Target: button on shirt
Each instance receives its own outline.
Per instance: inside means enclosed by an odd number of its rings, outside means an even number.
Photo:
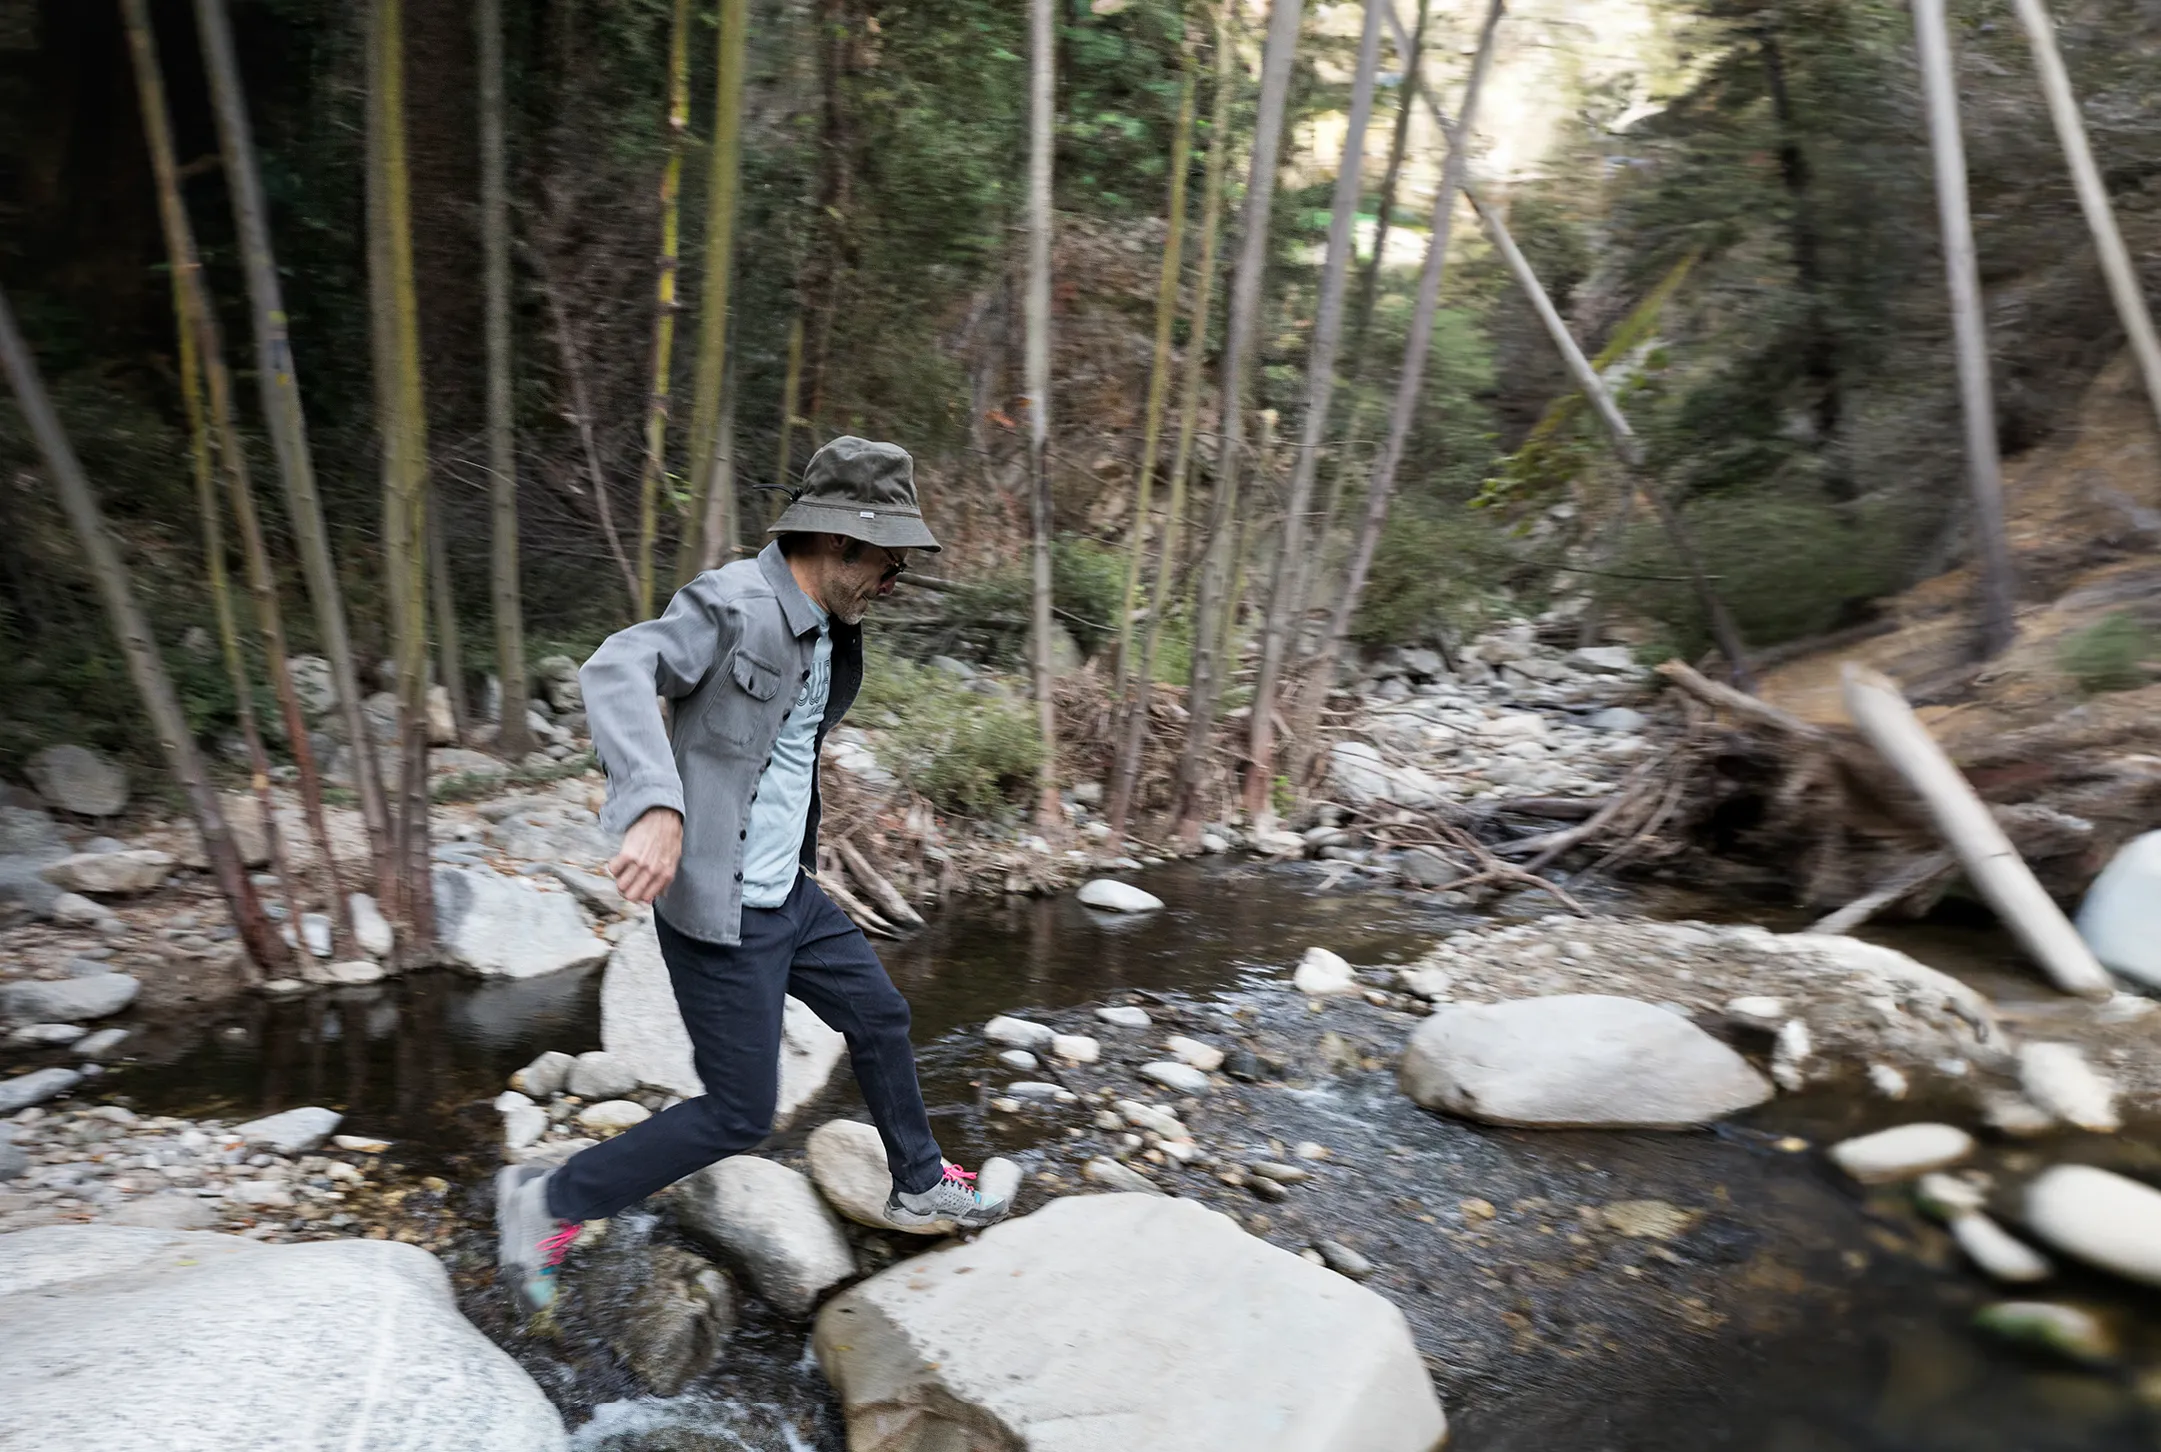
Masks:
[[[816,776],[817,734],[828,703],[831,677],[832,637],[827,613],[818,608],[818,636],[810,668],[784,720],[770,758],[758,780],[745,827],[742,904],[749,908],[777,908],[785,903],[797,877],[805,828]]]

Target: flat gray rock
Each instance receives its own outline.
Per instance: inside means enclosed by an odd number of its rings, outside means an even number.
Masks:
[[[123,768],[104,754],[79,745],[67,744],[45,748],[32,756],[24,769],[42,798],[57,808],[81,815],[100,817],[117,815],[124,809],[128,799],[128,780]]]
[[[102,972],[95,975],[54,980],[25,980],[0,987],[0,1017],[13,1022],[83,1022],[109,1016],[129,1007],[140,989],[136,979],[126,974]]]
[[[705,1092],[693,1066],[691,1048],[650,917],[631,924],[610,956],[601,991],[601,1038],[607,1051],[629,1065],[639,1083],[690,1099]],[[785,998],[774,1128],[784,1128],[827,1086],[845,1054],[845,1040],[798,998]]]
[[[47,813],[27,808],[0,805],[0,917],[12,910],[43,916],[53,916],[58,900],[67,894],[42,876],[44,868],[70,855],[70,850]],[[99,914],[94,908],[91,921]]]
[[[1101,910],[1124,913],[1140,913],[1158,910],[1165,906],[1162,899],[1130,884],[1107,878],[1099,878],[1086,883],[1077,894],[1079,901],[1085,905]]]
[[[450,961],[483,975],[524,978],[591,965],[606,960],[610,947],[592,929],[573,896],[565,889],[544,889],[530,880],[504,876],[482,868],[437,864],[433,870],[439,944]]]
[[[1176,1061],[1159,1061],[1143,1065],[1138,1071],[1141,1076],[1177,1093],[1189,1095],[1205,1095],[1211,1090],[1210,1081],[1205,1073],[1189,1064]]]
[[[1443,1412],[1401,1312],[1372,1291],[1243,1232],[1231,1219],[1188,1200],[1119,1193],[1059,1199],[1032,1215],[993,1226],[975,1240],[908,1260],[834,1298],[819,1314],[813,1348],[848,1417],[851,1452],[894,1452],[923,1447],[1041,1452],[1432,1452],[1446,1435]]]
[[[328,1139],[342,1121],[343,1115],[336,1111],[321,1107],[300,1107],[241,1124],[235,1131],[248,1143],[269,1145],[281,1154],[290,1156],[305,1153],[318,1147]]]
[[[810,1132],[805,1146],[813,1181],[828,1203],[847,1219],[873,1228],[933,1236],[952,1233],[957,1227],[953,1221],[942,1220],[923,1226],[898,1226],[886,1219],[885,1206],[893,1186],[883,1144],[874,1126],[857,1121],[834,1120]]]
[[[1684,1128],[1712,1121],[1770,1099],[1773,1087],[1735,1051],[1680,1016],[1640,1000],[1604,995],[1562,995],[1441,1008],[1414,1033],[1399,1065],[1399,1083],[1421,1105],[1489,1123],[1534,1127]]]
[[[488,842],[513,858],[544,863],[566,863],[596,868],[612,858],[616,849],[610,837],[601,830],[597,815],[590,810],[558,799],[543,799],[498,818],[488,829]]]
[[[50,1067],[0,1080],[0,1115],[11,1114],[18,1110],[42,1103],[72,1089],[84,1077],[78,1072],[67,1068]]]
[[[805,1319],[824,1291],[855,1274],[855,1259],[838,1221],[806,1176],[768,1160],[743,1154],[723,1160],[681,1182],[678,1211],[686,1230],[738,1262],[760,1297],[783,1316]]]
[[[0,1238],[0,1388],[0,1446],[96,1452],[280,1452],[333,1445],[356,1452],[459,1448],[463,1452],[560,1452],[567,1445],[560,1417],[526,1373],[458,1314],[444,1267],[423,1249],[392,1241],[345,1240],[272,1246],[227,1236],[108,1225],[50,1226]]]

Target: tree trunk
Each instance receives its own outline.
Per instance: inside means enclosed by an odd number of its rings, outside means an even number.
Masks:
[[[1379,274],[1385,262],[1385,253],[1420,83],[1424,36],[1429,19],[1431,0],[1420,0],[1408,45],[1402,51],[1403,69],[1389,152],[1378,195],[1374,247],[1361,272],[1351,331],[1349,370],[1352,382],[1362,376],[1365,359],[1365,344],[1377,298]]]
[[[705,251],[705,284],[701,302],[701,329],[693,398],[691,436],[690,504],[678,560],[677,583],[687,583],[713,552],[706,544],[711,503],[724,468],[732,480],[732,463],[724,466],[719,435],[726,368],[733,246],[740,167],[740,129],[748,23],[747,0],[720,0],[714,129],[710,148]]]
[[[568,417],[577,430],[592,492],[595,517],[626,589],[626,604],[634,615],[637,604],[637,576],[614,522],[608,482],[598,454],[589,390],[586,385],[581,355],[561,292],[554,284],[543,248],[529,246],[524,250],[539,276],[540,289],[549,311],[570,396]]]
[[[380,896],[389,893],[398,879],[388,809],[366,720],[341,591],[320,504],[264,199],[224,0],[196,0],[196,15],[251,304],[262,402],[324,654],[330,665],[355,760],[354,776]]]
[[[1188,732],[1175,787],[1172,823],[1182,839],[1197,839],[1199,831],[1198,789],[1221,689],[1213,625],[1229,582],[1243,427],[1242,413],[1246,374],[1255,351],[1273,197],[1290,73],[1297,44],[1304,0],[1274,0],[1264,55],[1239,259],[1234,278],[1227,330],[1221,402],[1219,479],[1208,526],[1207,549],[1196,605],[1192,682],[1188,700]]]
[[[181,385],[190,438],[190,459],[203,535],[206,572],[240,731],[249,756],[252,786],[269,859],[279,877],[289,922],[301,921],[295,874],[279,835],[269,777],[270,766],[258,722],[227,575],[221,515],[212,456],[211,417],[205,401],[205,368],[220,365],[203,357],[207,339],[197,313],[204,307],[199,261],[180,191],[171,137],[170,118],[146,0],[121,0],[146,142],[159,195],[160,217],[171,275]]]
[[[435,943],[428,838],[427,747],[427,652],[429,545],[425,418],[413,266],[404,109],[402,0],[374,0],[371,93],[376,164],[371,170],[381,198],[370,210],[377,236],[370,256],[386,270],[373,284],[379,335],[388,346],[390,379],[377,390],[386,407],[381,426],[387,460],[385,510],[386,593],[390,601],[398,684],[401,749],[401,888],[398,905],[408,930],[408,964],[431,961]]]
[[[1141,579],[1161,425],[1171,369],[1171,337],[1177,310],[1194,103],[1195,81],[1192,52],[1188,46],[1182,57],[1182,83],[1170,154],[1170,185],[1166,207],[1167,233],[1159,275],[1152,368],[1145,404],[1143,441],[1131,529],[1132,534],[1127,574],[1118,617],[1113,699],[1123,703],[1130,666],[1133,616]]]
[[[1336,603],[1324,646],[1315,661],[1315,682],[1324,682],[1346,639],[1392,499],[1396,478],[1418,408],[1455,209],[1455,198],[1466,178],[1479,94],[1490,66],[1496,35],[1506,0],[1490,0],[1456,126],[1447,130],[1450,146],[1429,222],[1431,230],[1384,447],[1368,486],[1366,512],[1352,551],[1344,587]]]
[[[1392,0],[1368,0],[1341,162],[1333,198],[1330,228],[1309,360],[1305,412],[1271,576],[1250,725],[1248,766],[1244,786],[1244,806],[1249,818],[1258,824],[1269,807],[1275,753],[1273,729],[1278,681],[1292,627],[1297,563],[1306,556],[1306,516],[1332,401],[1349,260],[1354,244],[1352,228],[1361,196],[1364,141],[1372,109],[1383,9]]]
[[[1230,36],[1230,0],[1217,0],[1214,87],[1202,203],[1202,221],[1180,407],[1179,435],[1169,476],[1170,493],[1152,581],[1147,630],[1137,666],[1134,699],[1123,723],[1123,736],[1114,765],[1107,814],[1111,846],[1122,840],[1140,775],[1142,755],[1149,731],[1155,656],[1169,610],[1187,499],[1187,488],[1206,366],[1208,326],[1213,297],[1225,176],[1228,162],[1231,103],[1236,72]]]
[[[738,486],[735,460],[736,438],[736,417],[739,395],[739,366],[732,355],[725,364],[722,400],[716,429],[711,484],[705,500],[705,517],[700,534],[701,554],[695,569],[710,570],[730,562],[739,544],[741,529],[737,496]]]
[[[2135,269],[2118,228],[2103,179],[2091,153],[2080,110],[2056,44],[2053,24],[2042,0],[2014,0],[2033,51],[2041,84],[2119,319],[2133,348],[2157,423],[2161,423],[2161,345]]]
[[[472,723],[467,699],[460,633],[442,509],[438,501],[430,499],[426,532],[430,604],[439,671],[448,701],[455,739],[461,744],[467,739]]]
[[[1779,134],[1780,171],[1792,211],[1790,228],[1796,279],[1807,302],[1801,366],[1815,393],[1814,421],[1820,443],[1828,444],[1836,434],[1842,415],[1839,349],[1821,265],[1821,243],[1810,186],[1811,174],[1801,142],[1802,130],[1792,104],[1784,55],[1773,14],[1767,14],[1758,42]],[[1853,484],[1845,469],[1834,463],[1828,483],[1837,496],[1850,499]]]
[[[1966,168],[1943,0],[1912,0],[1917,44],[1924,89],[1963,416],[1969,481],[1974,510],[1982,616],[1982,658],[1992,658],[2009,646],[2015,636],[2014,571],[2005,527],[1999,457],[1982,302],[1968,205]]]
[[[1052,508],[1047,456],[1048,434],[1052,160],[1055,103],[1053,65],[1055,26],[1052,0],[1031,0],[1031,85],[1025,369],[1028,416],[1033,575],[1032,586],[1032,669],[1043,752],[1035,814],[1039,831],[1055,830],[1062,822],[1057,793],[1056,734],[1052,648]]]
[[[664,482],[666,430],[670,404],[672,348],[677,309],[676,292],[679,251],[679,201],[683,146],[688,122],[688,0],[674,0],[669,56],[668,146],[660,192],[662,230],[652,351],[651,379],[639,497],[638,618],[653,618],[659,493]]]
[[[1586,357],[1496,212],[1467,192],[1497,251],[1541,321],[1575,383],[1594,408],[1611,438],[1628,477],[1628,487],[1649,497],[1669,543],[1687,572],[1723,655],[1727,658],[1736,685],[1745,690],[1754,690],[1745,642],[1733,617],[1711,582],[1677,508],[1645,469],[1640,442]]]
[[[792,495],[794,473],[792,461],[792,432],[799,406],[804,344],[804,321],[800,310],[791,320],[788,337],[774,485]]]
[[[506,150],[501,0],[476,0],[480,95],[481,232],[485,273],[487,442],[491,479],[491,596],[500,702],[496,750],[511,761],[521,760],[533,747],[524,711],[511,707],[530,698],[523,632],[518,515],[518,485],[513,388],[514,359],[511,320],[511,273]]]
[[[151,632],[133,597],[126,566],[107,530],[89,484],[54,411],[5,295],[0,293],[0,362],[50,472],[64,509],[80,541],[109,620],[172,771],[184,789],[214,873],[251,962],[263,969],[283,969],[290,956],[267,918],[244,868]]]

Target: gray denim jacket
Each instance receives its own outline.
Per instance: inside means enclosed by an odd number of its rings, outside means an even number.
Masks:
[[[655,904],[671,926],[688,936],[731,946],[740,941],[743,854],[751,799],[776,743],[784,718],[811,666],[819,617],[774,542],[756,557],[702,573],[676,593],[661,618],[631,626],[608,638],[583,666],[579,675],[592,738],[609,782],[601,827],[618,837],[651,807],[670,807],[684,815],[683,853],[677,875]],[[830,694],[817,736],[818,747],[853,702],[862,680],[862,628],[833,620]],[[801,852],[803,868],[814,872],[821,799],[814,783]],[[656,696],[674,704],[666,723]]]

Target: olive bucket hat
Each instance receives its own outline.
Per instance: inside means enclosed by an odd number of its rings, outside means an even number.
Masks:
[[[843,435],[828,442],[813,455],[805,471],[803,487],[767,533],[813,532],[838,534],[894,549],[910,548],[936,552],[941,548],[922,520],[913,480],[913,462],[908,452],[896,445]]]

